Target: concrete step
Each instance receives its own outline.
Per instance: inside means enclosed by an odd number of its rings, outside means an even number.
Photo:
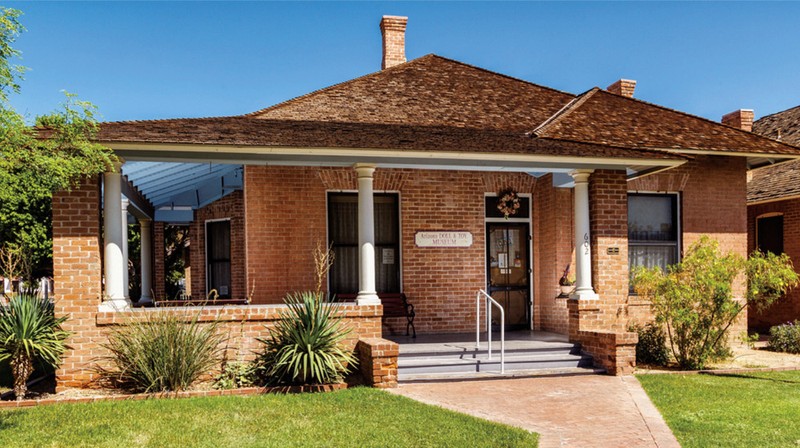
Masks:
[[[435,357],[456,357],[467,358],[488,357],[488,350],[484,344],[480,350],[473,347],[416,347],[412,350],[402,346],[399,355],[399,359],[410,358]],[[515,348],[507,346],[505,352],[507,356],[520,354],[533,355],[541,354],[543,355],[556,353],[577,355],[580,354],[580,345],[563,343],[539,347],[525,347]],[[492,353],[493,356],[499,356],[501,350],[499,345],[493,346]]]
[[[455,372],[467,373],[484,372],[500,372],[501,368],[500,354],[496,353],[490,360],[488,357],[468,358],[445,356],[402,358],[398,359],[398,374],[409,373],[413,374]],[[592,367],[592,357],[565,353],[553,353],[541,354],[519,353],[513,354],[505,353],[505,371],[544,369],[575,367]]]

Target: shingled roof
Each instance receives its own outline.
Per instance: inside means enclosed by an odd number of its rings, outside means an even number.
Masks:
[[[793,161],[759,169],[752,172],[752,176],[748,183],[747,199],[749,203],[763,202],[777,200],[784,198],[800,196],[800,161]],[[753,123],[753,132],[800,147],[800,105],[787,110],[763,117]]]
[[[777,154],[800,156],[800,149],[697,117],[603,91],[595,88],[579,97],[434,55],[428,55],[412,61],[320,90],[244,116],[102,123],[98,139],[107,142],[214,144],[265,146],[288,146],[480,151],[520,153],[529,152],[562,155],[602,154],[606,157],[675,158],[680,156],[667,156],[658,150],[696,150]],[[566,143],[581,143],[572,149]]]

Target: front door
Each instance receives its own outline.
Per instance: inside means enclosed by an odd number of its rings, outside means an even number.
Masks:
[[[522,223],[487,223],[487,260],[488,282],[487,292],[505,308],[505,323],[507,329],[530,329],[530,310],[529,225]],[[492,325],[500,325],[500,320],[499,312],[494,312]]]

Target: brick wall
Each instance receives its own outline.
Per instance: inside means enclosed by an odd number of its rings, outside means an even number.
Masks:
[[[162,222],[152,222],[153,234],[154,257],[153,272],[153,287],[156,300],[166,300],[165,285],[166,280],[165,275],[165,258],[166,254],[165,249],[165,224]]]
[[[629,287],[628,282],[629,275],[627,241],[627,183],[625,171],[597,170],[591,175],[589,185],[590,223],[592,253],[592,282],[596,293],[600,296],[599,313],[594,329],[600,329],[616,331],[624,331],[626,326],[625,306],[628,296]]]
[[[485,286],[485,243],[484,194],[511,186],[521,193],[532,193],[537,179],[522,173],[489,173],[457,171],[396,170],[377,169],[374,176],[374,191],[400,191],[402,272],[403,289],[416,311],[416,327],[419,332],[473,332],[475,323],[475,292]],[[287,292],[314,288],[312,252],[317,241],[326,242],[326,191],[355,191],[357,187],[355,171],[350,169],[247,166],[245,170],[245,188],[248,272],[254,287],[254,303],[279,303]],[[472,232],[473,246],[466,248],[418,248],[415,244],[415,232],[434,230],[458,230]],[[404,318],[387,319],[389,332],[405,333]],[[300,204],[300,212],[286,211],[287,205]]]
[[[99,176],[83,180],[78,187],[68,192],[59,192],[54,195],[52,204],[53,222],[53,261],[56,304],[55,311],[58,316],[70,316],[62,327],[73,334],[68,342],[71,348],[65,352],[62,365],[57,371],[58,382],[73,383],[82,379],[93,358],[99,354],[96,347],[100,333],[94,326],[94,316],[102,297],[102,283],[100,197],[100,187]]]
[[[769,214],[783,214],[783,236],[784,252],[794,261],[796,269],[800,265],[797,260],[800,260],[800,199],[794,199],[748,206],[748,253],[756,250],[756,221],[758,217]],[[750,330],[765,332],[772,326],[800,319],[800,288],[794,288],[786,296],[761,313],[752,309],[748,316],[748,325]]]
[[[399,345],[394,342],[380,338],[361,338],[357,343],[356,350],[359,357],[359,368],[366,383],[371,386],[379,388],[392,388],[397,386],[398,376],[398,365]]]
[[[721,250],[747,256],[746,158],[696,155],[694,159],[679,167],[629,182],[627,187],[631,191],[658,191],[681,192],[681,199],[682,253],[703,235],[707,235],[719,241]],[[629,312],[636,315],[638,320],[645,320],[649,315],[649,308],[645,303],[634,299],[628,308]],[[743,314],[731,330],[731,335],[736,336],[746,329],[747,319]],[[735,297],[743,298],[745,290],[744,278],[735,283]]]
[[[560,297],[559,280],[565,268],[569,263],[573,277],[575,273],[574,256],[574,211],[572,189],[552,187],[552,175],[548,174],[537,180],[534,198],[534,284],[535,290],[534,329],[566,334],[568,330],[568,314],[566,298]]]
[[[249,293],[247,285],[245,222],[244,199],[242,191],[237,191],[195,211],[195,221],[191,224],[190,237],[191,245],[190,256],[191,266],[196,267],[190,272],[191,290],[196,295],[192,299],[203,298],[207,293],[206,282],[205,243],[206,245],[205,224],[206,220],[230,219],[231,239],[231,284],[230,296],[234,299],[241,299],[247,297]]]

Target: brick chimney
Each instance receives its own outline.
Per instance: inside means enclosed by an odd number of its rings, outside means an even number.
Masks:
[[[751,133],[754,119],[754,111],[751,109],[740,109],[722,116],[721,122],[726,125],[750,132]]]
[[[632,98],[634,94],[635,87],[637,82],[635,80],[621,79],[608,86],[606,90],[612,93],[630,98]]]
[[[399,16],[383,16],[380,23],[383,41],[383,56],[381,69],[385,69],[406,62],[405,51],[405,32],[408,18]]]

